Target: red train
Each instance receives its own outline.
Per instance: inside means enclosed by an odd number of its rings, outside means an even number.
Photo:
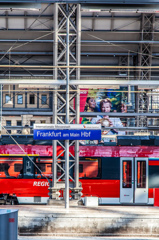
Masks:
[[[159,146],[80,146],[79,172],[80,181],[82,185],[82,199],[86,196],[97,196],[99,199],[99,204],[148,204],[152,205],[154,202],[153,188],[159,188]],[[24,153],[17,145],[10,144],[8,145],[0,145],[0,201],[4,204],[8,202],[12,204],[17,203],[21,204],[36,203],[47,203],[48,197],[48,188],[49,184],[47,180],[41,175],[39,171],[32,163]],[[52,159],[52,145],[20,145],[24,150],[32,159],[46,176],[51,179],[52,175],[51,165]],[[59,145],[58,151],[62,150]]]

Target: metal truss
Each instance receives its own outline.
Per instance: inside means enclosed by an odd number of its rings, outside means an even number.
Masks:
[[[147,67],[151,66],[152,64],[152,45],[148,43],[141,43],[139,47],[138,65],[143,67],[139,70],[138,77],[139,80],[147,81],[151,81],[151,68],[144,69],[144,67]],[[153,41],[154,39],[154,28],[155,18],[155,14],[147,14],[143,13],[142,15],[141,26],[141,41]],[[144,113],[148,112],[148,106],[149,106],[148,102],[149,102],[147,94],[144,91],[139,94],[138,93],[138,98],[137,109],[139,113]],[[147,117],[139,117],[137,120],[137,126],[147,126],[148,122],[147,121]]]
[[[119,66],[128,66],[128,62],[130,62],[128,60],[129,56],[120,56],[119,59]],[[126,69],[123,68],[121,69],[119,69],[119,75],[122,76],[127,76],[128,74],[128,69],[124,68]]]
[[[80,80],[80,69],[72,68],[68,66],[80,66],[80,49],[81,33],[80,28],[81,26],[80,5],[74,4],[60,4],[54,3],[54,57],[53,61],[55,66],[59,66],[59,67],[54,69],[53,72],[54,80],[59,79],[69,81],[72,75],[76,76],[76,80]],[[50,193],[51,199],[59,199],[59,190],[64,190],[66,196],[66,184],[67,172],[66,168],[67,162],[67,156],[69,156],[69,167],[68,173],[70,181],[68,182],[69,188],[72,192],[73,199],[80,199],[82,189],[79,183],[79,141],[69,141],[68,147],[69,155],[67,152],[66,139],[65,143],[58,141],[53,141],[53,177],[52,186],[50,189]],[[79,109],[79,91],[78,86],[72,85],[68,85],[68,90],[66,86],[61,86],[57,87],[53,94],[53,123],[63,124],[68,123],[79,123],[80,112]],[[63,148],[62,152],[58,153],[57,148],[58,144]],[[62,174],[59,177],[57,171],[59,168]],[[64,69],[60,67],[61,65],[69,67]],[[69,151],[71,146],[75,154]],[[72,170],[74,170],[74,175],[71,175]]]
[[[155,15],[153,14],[142,14],[141,27],[141,41],[153,41],[154,39],[154,31]],[[150,44],[148,43],[141,43],[139,47],[139,56],[138,61],[139,59],[138,65],[141,66],[151,66],[152,62],[152,48]],[[139,71],[139,79],[142,80],[151,80],[151,70],[150,68],[146,69],[143,68],[143,69]]]
[[[139,103],[138,107],[139,111],[137,112],[142,113],[146,113],[148,112],[149,104],[149,97],[147,95],[145,91],[138,93],[138,105]],[[137,118],[137,126],[140,127],[138,126],[143,127],[147,127],[148,123],[147,116],[141,116]]]

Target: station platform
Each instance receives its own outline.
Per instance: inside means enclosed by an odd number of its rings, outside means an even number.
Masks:
[[[70,206],[69,210],[65,209],[64,205],[17,205],[13,206],[9,205],[1,205],[0,209],[18,209],[18,223],[19,235],[24,236],[32,236],[36,235],[47,236],[111,236],[138,236],[145,237],[143,236],[159,237],[159,207],[147,206],[124,206],[110,205],[94,207],[76,206]]]

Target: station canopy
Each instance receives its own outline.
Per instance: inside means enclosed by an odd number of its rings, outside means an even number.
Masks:
[[[122,5],[158,5],[159,3],[159,1],[157,0],[125,0],[67,0],[63,1],[55,0],[0,0],[0,3],[6,4],[9,3],[53,3],[57,2],[62,3],[70,2],[77,3],[92,3],[99,4],[99,3],[115,5],[117,4]]]

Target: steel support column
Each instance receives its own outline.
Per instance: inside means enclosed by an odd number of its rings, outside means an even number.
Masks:
[[[141,43],[139,47],[138,64],[138,65],[143,67],[143,68],[139,69],[138,75],[138,79],[141,80],[147,81],[151,81],[151,68],[144,68],[144,66],[147,67],[152,65],[152,45],[148,43]],[[155,14],[147,14],[143,13],[142,15],[141,22],[141,41],[153,41],[154,39],[154,28],[155,18]],[[138,107],[137,112],[142,113],[148,112],[148,97],[144,90],[143,93],[139,93],[138,100]],[[145,117],[141,117],[137,118],[137,126],[147,126],[147,118]]]
[[[80,112],[79,103],[79,91],[78,86],[70,85],[69,83],[72,75],[76,75],[76,80],[80,80],[80,68],[69,68],[69,66],[80,66],[80,56],[81,50],[80,46],[81,38],[81,20],[80,5],[74,4],[62,4],[54,3],[54,58],[53,65],[58,66],[58,68],[55,68],[53,72],[54,80],[60,79],[62,80],[66,80],[66,85],[59,84],[59,88],[54,92],[53,97],[53,123],[64,124],[79,123]],[[58,193],[60,190],[64,190],[65,206],[67,209],[69,206],[69,189],[71,189],[73,199],[79,200],[81,195],[81,188],[79,182],[79,143],[77,140],[76,143],[73,141],[66,140],[65,143],[58,141],[53,141],[53,177],[52,186],[50,189],[50,197],[53,199],[58,199]],[[62,152],[58,153],[55,149],[57,149],[57,145],[59,145],[63,148]],[[61,170],[61,175],[57,175],[57,168]],[[70,150],[70,145],[74,150],[74,155]],[[74,168],[74,175],[69,174]],[[67,68],[60,68],[61,65]],[[61,117],[58,113],[62,113]],[[71,182],[68,180],[71,179]]]
[[[74,199],[79,199],[80,197],[79,193],[80,195],[79,177],[79,141],[76,141],[75,144],[75,180],[75,186],[73,190],[72,189],[72,194]],[[81,14],[80,5],[78,5],[77,12],[77,42],[76,46],[77,58],[77,65],[80,65],[81,63],[81,27]],[[77,89],[76,96],[76,123],[79,124],[80,114],[80,90],[77,84],[76,89]],[[80,69],[76,69],[76,80],[80,80]]]

